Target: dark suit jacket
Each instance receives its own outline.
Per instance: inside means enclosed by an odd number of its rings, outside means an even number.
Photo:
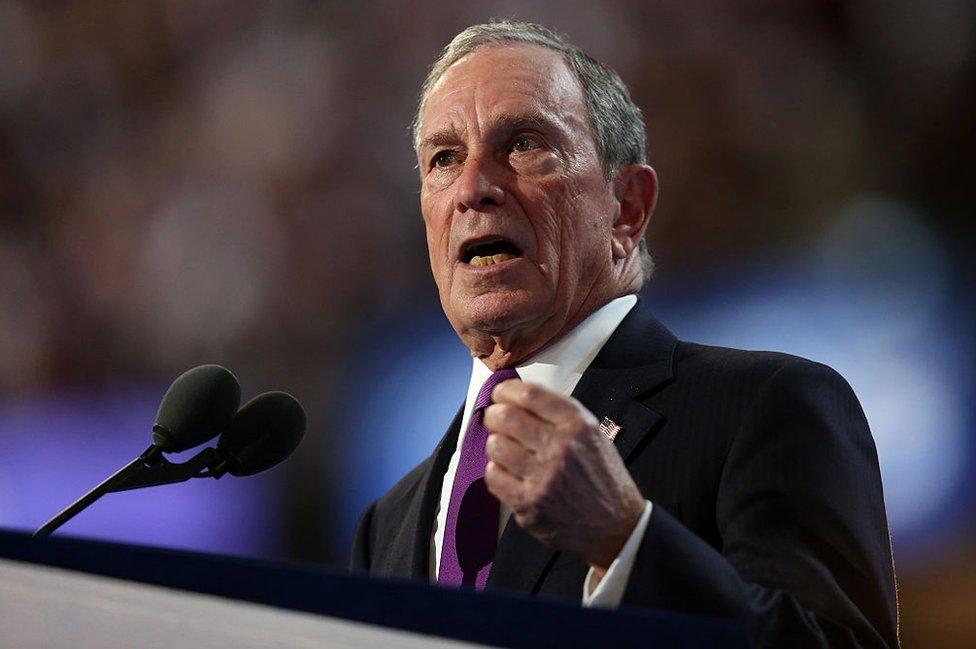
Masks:
[[[655,504],[622,603],[739,619],[746,623],[755,644],[763,646],[897,646],[894,576],[876,450],[860,405],[846,381],[827,366],[784,354],[733,350],[680,342],[655,319],[645,303],[639,302],[602,349],[572,394],[599,419],[606,415],[623,427],[614,442],[643,495]],[[456,444],[461,412],[431,456],[364,512],[355,535],[352,569],[385,575],[428,580],[430,535],[443,477]],[[510,520],[501,537],[487,587],[580,599],[587,565],[575,556],[549,549]]]

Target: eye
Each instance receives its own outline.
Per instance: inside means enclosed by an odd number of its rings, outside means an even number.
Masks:
[[[512,141],[511,150],[519,152],[524,152],[535,149],[540,148],[541,144],[537,138],[529,134],[520,134]]]
[[[457,157],[455,152],[451,150],[444,150],[436,153],[432,159],[432,166],[443,168],[455,164],[457,161]]]

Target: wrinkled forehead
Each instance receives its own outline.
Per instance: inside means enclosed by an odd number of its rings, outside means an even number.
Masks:
[[[449,67],[430,90],[421,113],[421,140],[430,131],[442,129],[465,113],[470,119],[472,111],[479,118],[486,117],[494,110],[516,110],[521,106],[532,112],[550,112],[555,116],[585,118],[585,101],[579,82],[562,53],[539,45],[507,42],[486,45],[463,57]]]

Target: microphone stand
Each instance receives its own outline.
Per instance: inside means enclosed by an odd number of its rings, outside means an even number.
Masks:
[[[47,536],[106,494],[140,488],[181,482],[200,477],[213,477],[219,479],[223,472],[207,471],[219,458],[215,448],[206,448],[185,463],[171,463],[162,456],[163,451],[155,445],[151,445],[146,451],[77,500],[42,526],[34,533],[34,537]]]

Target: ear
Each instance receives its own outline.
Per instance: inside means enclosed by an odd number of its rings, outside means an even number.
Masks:
[[[645,233],[658,198],[658,180],[655,170],[647,164],[632,164],[620,168],[616,173],[614,181],[614,193],[620,207],[617,218],[613,225],[611,247],[614,258],[621,259],[627,258],[637,246]]]

